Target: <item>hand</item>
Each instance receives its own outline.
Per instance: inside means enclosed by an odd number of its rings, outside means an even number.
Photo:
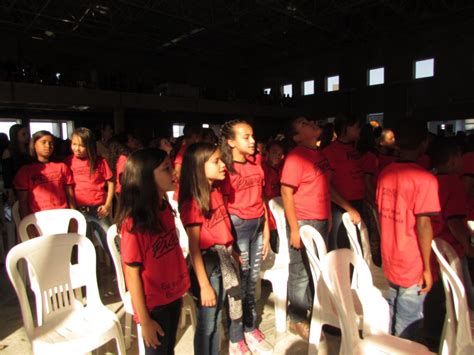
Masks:
[[[264,240],[263,243],[262,255],[262,259],[265,260],[267,257],[270,249],[270,245],[269,240]]]
[[[109,215],[110,206],[106,205],[100,205],[97,210],[97,214],[99,218],[103,218]]]
[[[200,294],[201,299],[201,303],[203,307],[215,307],[216,303],[216,295],[214,290],[211,285],[206,285],[208,286],[201,287]]]
[[[161,344],[158,338],[158,334],[163,337],[165,334],[160,325],[153,319],[150,319],[141,323],[142,333],[143,340],[147,347],[151,347],[155,349]]]
[[[347,211],[349,214],[350,218],[352,222],[352,223],[356,225],[360,223],[361,219],[361,217],[359,213],[356,209],[352,208]]]
[[[298,230],[296,231],[291,231],[290,236],[290,246],[297,250],[301,249],[301,240],[300,235]]]
[[[422,275],[422,278],[419,283],[420,287],[423,287],[420,291],[421,294],[425,294],[429,292],[431,290],[432,284],[433,283],[432,278],[431,271],[429,270],[425,270]]]

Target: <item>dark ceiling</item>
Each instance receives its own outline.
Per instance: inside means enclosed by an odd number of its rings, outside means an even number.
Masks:
[[[474,20],[474,0],[326,0],[245,0],[237,1],[215,0],[114,0],[0,0],[0,32],[11,33],[18,38],[59,44],[64,43],[73,44],[78,52],[99,49],[106,49],[155,55],[168,59],[188,57],[210,62],[227,58],[243,65],[242,58],[251,59],[254,64],[262,63],[269,58],[273,60],[325,48],[331,48],[359,41],[379,40],[391,35],[405,35],[428,29]]]

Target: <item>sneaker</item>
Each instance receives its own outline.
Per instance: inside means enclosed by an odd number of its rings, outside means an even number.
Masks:
[[[229,341],[229,355],[250,355],[252,354],[247,346],[247,345],[244,340],[241,340],[241,341],[234,343]]]
[[[265,337],[262,332],[258,329],[254,329],[253,331],[244,333],[246,342],[248,346],[253,353],[257,353],[262,355],[267,354],[271,354],[273,351],[273,347],[269,342],[265,340]]]
[[[306,322],[296,322],[290,321],[289,326],[290,331],[298,335],[304,340],[307,342],[309,341],[309,330],[310,332],[309,324]]]

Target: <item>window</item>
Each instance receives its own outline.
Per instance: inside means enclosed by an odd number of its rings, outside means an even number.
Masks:
[[[382,67],[380,68],[370,69],[368,72],[368,85],[370,86],[384,84],[384,68]]]
[[[209,124],[205,123],[203,123],[202,126],[202,128],[209,128]]]
[[[18,120],[10,119],[0,119],[0,132],[3,133],[5,133],[9,138],[9,131],[12,125],[19,123],[16,121]]]
[[[303,95],[313,95],[314,93],[314,80],[303,81]]]
[[[263,89],[264,95],[270,95],[271,93],[271,88],[265,88]]]
[[[378,112],[380,113],[371,113],[367,115],[367,123],[371,123],[374,127],[375,126],[378,124],[379,126],[383,126],[383,121],[384,113],[382,112]]]
[[[184,124],[173,124],[172,128],[173,130],[173,137],[175,138],[179,137],[183,135]]]
[[[465,130],[473,130],[474,128],[474,119],[470,118],[472,119],[466,119],[465,122]]]
[[[339,89],[339,76],[334,76],[330,77],[327,77],[326,80],[326,90],[327,92],[338,91]]]
[[[429,77],[433,77],[434,75],[434,59],[432,58],[430,59],[429,59],[418,61],[415,62],[415,79],[417,79]]]
[[[288,84],[283,86],[283,96],[286,97],[292,97],[292,84]]]
[[[30,130],[31,134],[33,134],[39,131],[44,130],[48,131],[54,135],[59,137],[58,132],[58,131],[55,126],[54,122],[50,121],[32,121],[34,120],[30,121]]]
[[[30,120],[30,129],[31,135],[41,130],[46,130],[50,132],[55,136],[65,140],[69,138],[72,133],[74,129],[74,125],[73,121],[61,120],[50,121],[46,120]]]

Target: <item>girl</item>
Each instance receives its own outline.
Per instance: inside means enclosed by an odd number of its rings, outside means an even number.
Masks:
[[[115,193],[117,194],[117,198],[121,191],[121,178],[127,158],[130,153],[127,147],[123,144],[116,138],[111,139],[109,144],[110,152],[110,166],[113,171],[115,178]]]
[[[99,242],[102,248],[106,250],[106,234],[110,225],[108,216],[111,211],[112,201],[114,194],[114,188],[113,175],[106,160],[97,155],[95,140],[93,132],[87,128],[78,128],[72,133],[71,140],[71,149],[73,153],[65,159],[65,163],[71,170],[74,180],[74,192],[78,210],[83,214],[88,223],[89,231],[88,235],[94,234]]]
[[[165,151],[148,148],[139,150],[129,156],[122,177],[122,191],[120,195],[116,221],[121,232],[121,249],[126,285],[131,294],[135,321],[141,325],[146,354],[174,354],[176,335],[182,300],[183,296],[190,286],[189,277],[186,265],[176,232],[173,212],[165,197],[167,192],[175,188],[176,180],[171,163]]]
[[[51,161],[51,157],[54,151],[54,137],[50,132],[42,130],[35,133],[32,138],[30,149],[33,163],[22,167],[18,172],[14,179],[14,185],[17,192],[19,203],[19,210],[21,219],[29,214],[44,210],[66,208],[75,208],[75,204],[73,188],[73,179],[71,171],[64,163]]]
[[[194,340],[194,353],[199,355],[218,354],[220,337],[219,328],[221,321],[221,313],[224,302],[225,294],[228,293],[231,319],[229,335],[230,339],[229,348],[229,354],[244,354],[249,353],[245,343],[242,325],[242,305],[240,300],[235,300],[233,292],[241,290],[238,281],[238,271],[232,256],[232,244],[233,240],[230,220],[226,210],[221,192],[213,186],[215,181],[222,181],[225,177],[225,165],[220,158],[220,152],[216,146],[208,143],[197,143],[188,147],[184,156],[180,183],[179,200],[180,216],[189,238],[190,256],[196,278],[192,278],[194,293],[199,300],[198,322]]]
[[[255,295],[256,286],[262,262],[269,250],[269,232],[263,195],[264,174],[260,164],[256,163],[252,156],[255,152],[256,146],[252,127],[244,120],[233,120],[225,123],[221,129],[221,138],[220,144],[222,159],[226,166],[229,173],[223,184],[223,193],[226,198],[227,205],[236,239],[234,245],[240,255],[240,271],[243,302],[243,323],[246,342],[252,352],[267,353],[272,352],[272,346],[266,342],[262,333],[257,327],[257,317]]]

